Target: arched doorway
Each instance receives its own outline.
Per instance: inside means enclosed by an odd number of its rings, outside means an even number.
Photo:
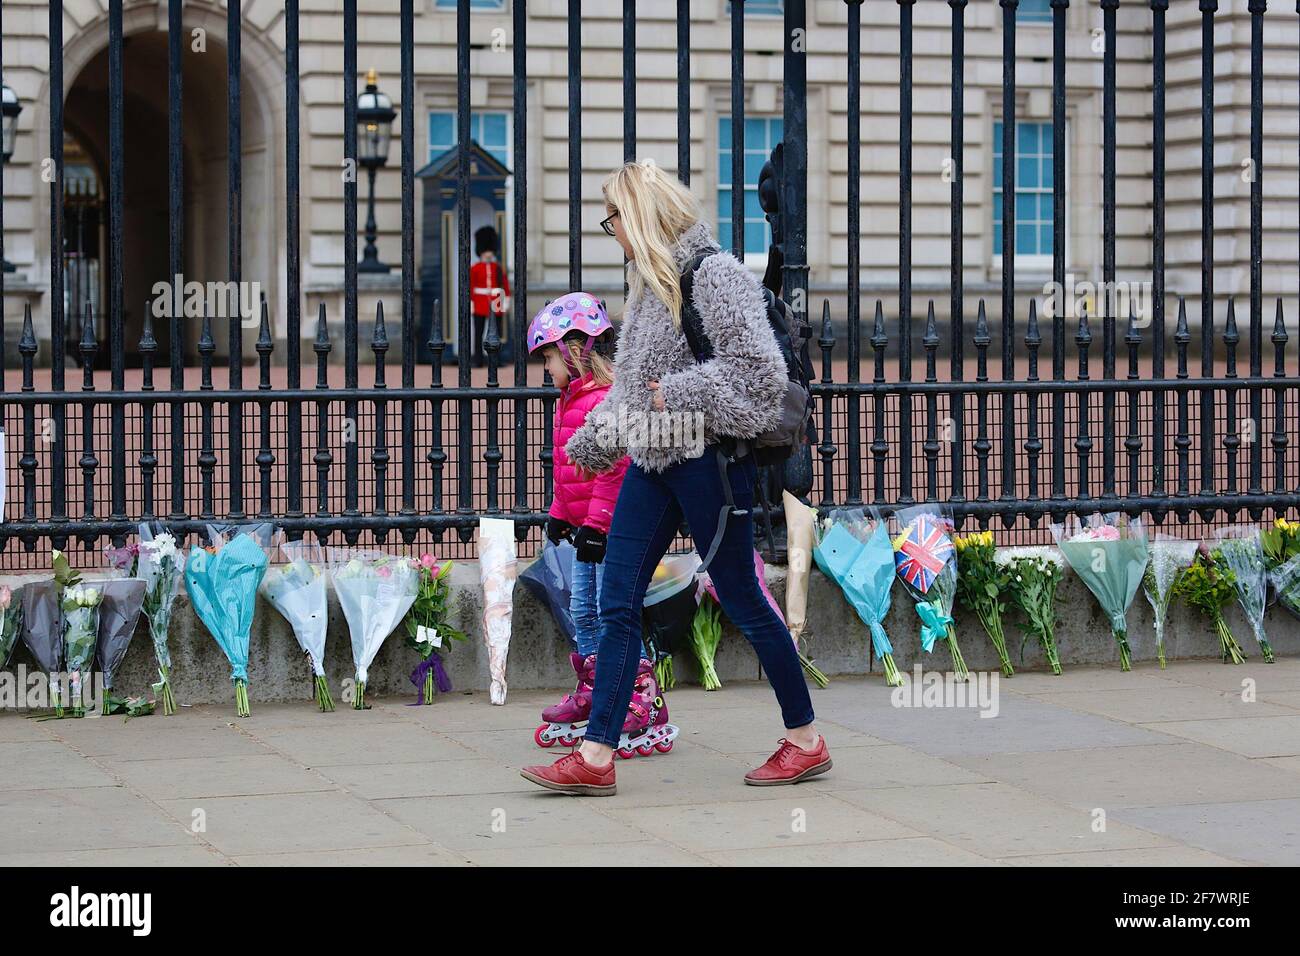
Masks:
[[[168,134],[168,63],[167,34],[149,29],[125,36],[123,55],[123,306],[125,346],[129,363],[137,364],[145,310],[157,283],[174,281],[169,269]],[[183,281],[226,281],[229,271],[226,49],[209,33],[202,53],[183,45]],[[265,95],[246,70],[241,85],[242,279],[258,283],[275,309],[277,302],[276,202],[271,117],[264,108]],[[104,46],[75,75],[65,99],[65,126],[97,177],[102,205],[97,297],[103,303],[97,316],[98,362],[107,363],[108,279],[112,266],[108,244],[108,51]],[[87,292],[83,285],[75,306],[66,290],[69,351],[75,356]],[[154,319],[154,335],[158,342],[157,363],[165,366],[171,349],[169,321]],[[201,320],[190,317],[183,325],[185,359],[194,361]],[[223,319],[212,325],[218,358],[227,352],[228,336]],[[65,222],[84,214],[65,187]],[[245,329],[245,359],[251,355],[257,328]],[[64,272],[84,284],[85,269]],[[88,260],[94,249],[78,248],[75,253]]]

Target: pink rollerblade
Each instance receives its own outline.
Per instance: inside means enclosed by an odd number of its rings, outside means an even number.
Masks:
[[[628,759],[636,755],[649,756],[656,752],[667,753],[671,750],[675,739],[681,730],[670,722],[667,707],[656,680],[652,662],[643,658],[639,664],[632,697],[619,744],[615,751],[620,758]]]
[[[585,658],[576,653],[571,653],[570,660],[577,676],[577,684],[574,691],[558,703],[546,708],[542,713],[543,724],[535,730],[535,740],[538,745],[549,748],[557,742],[570,747],[579,742],[585,730],[585,724],[589,717],[592,703],[591,698],[595,667],[595,654]]]

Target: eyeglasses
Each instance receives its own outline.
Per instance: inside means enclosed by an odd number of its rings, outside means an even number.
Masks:
[[[615,211],[599,223],[602,229],[609,237],[615,237],[616,235],[614,228],[612,225],[611,220],[620,214],[616,211]]]

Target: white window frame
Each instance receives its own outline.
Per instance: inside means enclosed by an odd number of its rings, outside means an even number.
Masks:
[[[993,274],[1000,275],[1002,268],[1002,253],[995,251],[994,229],[995,215],[1000,209],[1001,204],[994,183],[995,125],[1005,119],[996,113],[990,120],[990,141],[988,153],[990,159],[989,186],[988,195],[990,202],[988,221],[988,238],[990,257],[990,269]],[[1067,116],[1064,133],[1064,212],[1065,262],[1069,265],[1071,211],[1070,168],[1071,122]],[[1054,254],[1022,254],[1017,251],[1014,255],[1014,265],[1018,274],[1022,272],[1050,275],[1053,269]],[[1045,124],[1050,132],[1053,128],[1053,121],[1031,118],[1017,118],[1016,122]]]
[[[729,153],[731,146],[730,140],[724,144],[721,137],[721,121],[725,119],[734,119],[729,113],[720,110],[714,118],[713,130],[717,138],[714,151],[716,166],[714,181],[713,224],[719,229],[721,228],[719,204],[722,187],[722,153],[725,148]],[[743,251],[743,261],[747,267],[761,271],[766,269],[768,261],[770,245],[759,252]],[[782,139],[784,139],[784,114],[766,114],[759,115],[746,115],[744,119],[778,120],[782,121]],[[717,240],[724,249],[730,249],[730,236],[717,235]],[[735,183],[728,185],[728,190],[734,189]]]

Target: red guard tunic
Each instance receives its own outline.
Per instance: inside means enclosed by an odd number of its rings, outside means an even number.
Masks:
[[[471,299],[472,313],[476,316],[486,316],[490,313],[500,316],[505,314],[505,297],[510,295],[510,286],[504,269],[495,261],[479,261],[471,265],[470,272]]]

